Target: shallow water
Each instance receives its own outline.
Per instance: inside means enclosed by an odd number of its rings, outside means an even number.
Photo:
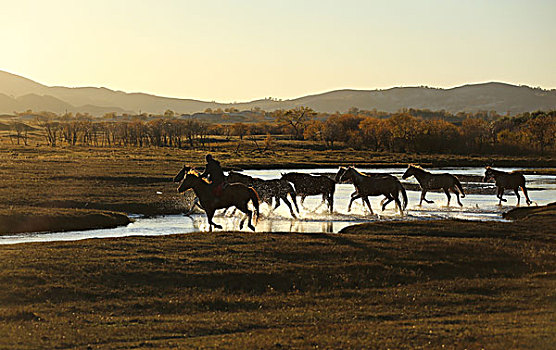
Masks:
[[[515,207],[516,199],[515,194],[508,192],[505,197],[509,201],[498,207],[498,199],[494,196],[494,183],[482,183],[462,182],[463,187],[472,186],[491,188],[493,194],[470,194],[462,199],[463,207],[459,207],[453,194],[450,208],[446,206],[446,197],[443,193],[433,192],[427,193],[427,199],[434,200],[435,204],[425,204],[418,206],[420,191],[407,191],[409,203],[405,215],[401,217],[392,202],[383,213],[380,209],[380,202],[383,197],[370,197],[374,216],[363,205],[361,199],[354,202],[351,212],[346,212],[350,196],[354,189],[352,184],[338,184],[334,197],[335,203],[334,213],[329,213],[325,205],[320,205],[321,197],[307,197],[298,219],[293,219],[284,203],[277,209],[272,211],[266,204],[261,204],[261,218],[256,227],[258,232],[337,232],[347,226],[358,223],[382,220],[429,220],[451,218],[474,220],[492,220],[503,221],[502,213]],[[0,237],[0,244],[9,244],[31,242],[60,241],[100,238],[132,236],[152,236],[203,231],[208,231],[205,214],[189,216],[177,215],[151,218],[134,217],[135,221],[127,226],[110,229],[80,231],[26,234]],[[556,198],[556,176],[534,175],[526,175],[527,184],[533,205],[543,205],[553,202]],[[280,173],[292,171],[317,174],[322,173],[335,173],[337,169],[326,169],[284,170],[255,170],[243,171],[249,175],[269,179],[280,177]],[[225,214],[219,210],[213,221],[224,226],[224,230],[238,230],[242,215],[239,211],[233,214],[231,209]],[[484,168],[444,168],[431,171],[435,173],[449,172],[456,175],[484,175]],[[362,169],[363,172],[388,173],[401,177],[406,168]],[[521,192],[521,203],[525,205],[525,200]],[[416,179],[412,178],[407,181],[416,184]],[[506,167],[505,171],[517,170]],[[249,230],[244,226],[243,231]]]

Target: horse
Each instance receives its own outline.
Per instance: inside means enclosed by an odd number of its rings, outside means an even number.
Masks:
[[[252,211],[248,207],[249,201],[252,201],[255,211],[254,219],[256,224],[259,214],[259,198],[257,192],[252,188],[240,183],[229,184],[223,188],[221,196],[215,197],[213,193],[213,186],[207,182],[194,171],[189,171],[178,188],[178,192],[181,193],[191,188],[199,199],[201,205],[206,213],[209,225],[209,230],[212,230],[212,226],[221,229],[221,225],[217,224],[212,221],[216,209],[228,208],[234,206],[248,216],[248,227],[255,232],[255,228],[251,223],[251,219],[253,215]],[[240,221],[239,229],[243,229],[245,218]]]
[[[394,200],[401,215],[403,215],[403,211],[407,206],[408,199],[405,189],[397,178],[389,174],[369,176],[361,173],[354,168],[350,166],[345,169],[339,180],[341,181],[350,180],[356,189],[355,195],[352,195],[348,208],[349,211],[354,200],[361,198],[367,205],[372,215],[374,213],[367,196],[376,196],[383,195],[386,197],[387,201],[382,204],[382,210],[384,210],[387,204]],[[399,194],[401,191],[403,202],[403,207],[399,198]]]
[[[459,180],[454,175],[447,173],[437,174],[433,174],[425,170],[419,166],[417,166],[410,164],[405,172],[402,176],[402,179],[406,179],[412,176],[416,178],[421,188],[421,196],[419,206],[421,206],[423,201],[430,204],[435,202],[425,198],[427,191],[437,189],[443,189],[443,190],[447,197],[447,206],[449,206],[451,197],[449,190],[451,190],[456,194],[458,205],[463,206],[460,200],[460,192],[462,198],[465,198],[465,193]]]
[[[348,168],[344,167],[340,166],[338,171],[334,179],[336,183],[341,183],[345,181],[340,180],[347,169]],[[353,200],[351,200],[348,206],[348,212],[351,211],[351,206],[353,202],[353,201],[357,199],[362,198],[359,194],[356,187],[355,191],[349,196],[353,199]],[[394,200],[389,194],[385,194],[385,198],[380,202],[381,206],[383,206],[383,211],[387,204]],[[387,174],[374,174],[368,176],[391,176],[392,178],[396,178],[391,175]]]
[[[295,172],[282,174],[281,179],[290,182],[294,185],[297,195],[301,197],[301,205],[303,205],[304,201],[307,196],[322,195],[322,202],[328,201],[329,212],[333,212],[335,185],[335,181],[326,176],[320,175],[313,175]]]
[[[228,172],[227,180],[231,183],[237,182],[252,186],[260,196],[261,200],[271,205],[272,199],[274,198],[276,202],[274,208],[275,209],[279,207],[280,203],[280,199],[282,199],[289,209],[292,217],[297,218],[290,202],[286,196],[289,194],[298,213],[299,213],[299,209],[297,205],[296,197],[296,193],[292,185],[287,181],[280,179],[276,179],[266,180],[250,176],[233,171]]]
[[[510,172],[506,172],[494,169],[487,165],[483,181],[486,182],[490,180],[490,179],[494,179],[497,187],[497,192],[496,196],[500,200],[498,205],[502,205],[502,202],[507,202],[507,200],[503,198],[504,190],[507,188],[513,190],[517,198],[517,206],[519,206],[520,200],[520,196],[518,192],[520,186],[525,196],[527,205],[529,205],[533,202],[529,199],[527,190],[525,184],[525,178],[522,173]]]

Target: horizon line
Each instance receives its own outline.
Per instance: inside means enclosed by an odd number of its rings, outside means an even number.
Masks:
[[[407,86],[401,85],[382,88],[352,88],[348,87],[342,88],[334,88],[327,90],[305,94],[297,97],[283,98],[272,96],[267,96],[250,100],[227,102],[221,102],[214,100],[207,100],[190,97],[181,97],[164,95],[160,95],[151,92],[137,91],[126,91],[118,89],[114,89],[106,86],[91,86],[93,85],[84,86],[47,85],[22,75],[1,69],[0,72],[7,73],[43,86],[49,88],[88,89],[86,88],[97,89],[104,89],[116,92],[121,92],[127,94],[143,94],[163,98],[183,100],[191,100],[200,102],[222,104],[227,105],[251,103],[257,101],[265,100],[290,101],[306,97],[316,96],[339,91],[384,91],[402,88],[425,88],[439,90],[450,90],[467,86],[493,84],[500,84],[518,87],[527,87],[533,89],[539,89],[545,91],[555,91],[556,88],[548,88],[540,86],[534,86],[523,84],[512,83],[501,81],[492,81],[470,82],[448,87],[437,87],[424,84]]]

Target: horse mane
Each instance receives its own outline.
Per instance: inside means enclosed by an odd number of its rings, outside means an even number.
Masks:
[[[423,167],[418,164],[409,164],[409,168],[410,167],[418,169],[425,171],[426,171]]]
[[[368,176],[355,169],[355,167],[351,166],[350,167],[349,165],[348,169],[352,169],[356,174],[363,176]]]
[[[200,173],[196,170],[194,169],[190,169],[187,174],[191,174],[195,176],[201,180],[208,184],[210,184],[207,179],[203,178],[200,177]]]

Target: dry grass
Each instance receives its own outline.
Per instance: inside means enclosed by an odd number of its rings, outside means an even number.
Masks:
[[[513,223],[478,223],[454,221],[423,223],[379,223],[354,227],[344,234],[255,234],[237,233],[193,234],[157,237],[136,237],[69,242],[0,246],[0,335],[0,348],[20,349],[35,348],[277,348],[490,348],[549,348],[555,345],[556,287],[556,252],[553,217]]]

